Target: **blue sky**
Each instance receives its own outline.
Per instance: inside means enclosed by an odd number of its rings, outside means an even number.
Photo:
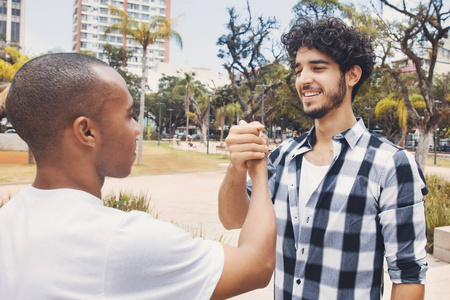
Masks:
[[[176,29],[181,35],[184,43],[183,50],[172,42],[170,53],[170,63],[184,64],[196,67],[203,67],[222,72],[221,61],[217,58],[218,48],[216,44],[217,39],[226,32],[225,25],[229,18],[227,8],[233,6],[246,17],[246,0],[172,0],[171,11],[171,18],[179,17]],[[39,55],[50,50],[59,49],[71,52],[73,0],[27,0],[26,5],[25,16],[26,20],[25,27],[25,47],[24,52],[31,56]],[[280,29],[277,37],[288,28],[289,23],[293,17],[292,8],[297,2],[296,0],[249,0],[254,18],[262,14],[264,17],[275,16],[280,23]]]

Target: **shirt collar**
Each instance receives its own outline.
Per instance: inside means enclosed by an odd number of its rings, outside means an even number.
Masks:
[[[363,133],[367,130],[365,126],[362,118],[357,118],[357,122],[353,126],[341,133],[336,134],[332,138],[333,140],[338,141],[345,140],[352,149],[353,149]],[[315,135],[315,124],[310,130],[309,130],[305,139],[299,143],[299,147],[307,146],[312,150],[312,140]]]

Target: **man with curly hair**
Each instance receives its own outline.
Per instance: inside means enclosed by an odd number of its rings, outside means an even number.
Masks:
[[[426,227],[423,198],[428,191],[421,171],[413,156],[365,127],[363,120],[355,117],[351,106],[359,87],[372,74],[375,58],[370,40],[356,29],[335,18],[325,18],[314,22],[306,18],[300,18],[282,38],[296,77],[296,87],[306,115],[314,119],[314,126],[303,135],[286,140],[268,156],[269,189],[277,218],[277,258],[275,272],[275,299],[379,299],[383,296],[384,260],[385,256],[392,284],[392,299],[423,299],[426,270]],[[247,162],[263,157],[266,146],[258,141],[261,125],[255,122],[232,127],[226,141],[231,155],[231,163],[219,193],[219,216],[225,228],[240,228],[247,213],[252,187],[251,179],[246,185]]]

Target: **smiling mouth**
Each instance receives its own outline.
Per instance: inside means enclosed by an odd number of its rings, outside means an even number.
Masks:
[[[318,91],[310,91],[308,92],[303,92],[303,96],[305,97],[309,97],[316,96],[322,93]]]

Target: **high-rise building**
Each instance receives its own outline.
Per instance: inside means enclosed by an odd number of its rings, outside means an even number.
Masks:
[[[77,52],[86,51],[92,51],[97,58],[107,61],[103,52],[103,46],[107,43],[117,47],[121,47],[125,46],[127,50],[133,50],[134,56],[127,61],[128,65],[128,71],[140,75],[142,70],[142,49],[140,45],[131,39],[127,38],[120,33],[113,33],[106,36],[104,34],[107,27],[120,19],[108,13],[108,8],[111,4],[125,11],[135,19],[142,22],[148,22],[151,18],[156,16],[170,18],[170,0],[74,0],[73,13],[73,51]],[[169,62],[169,38],[148,46],[147,65],[150,70],[154,69],[159,62]]]
[[[24,42],[24,30],[25,0],[0,0],[0,40],[2,44],[18,45],[18,46],[22,47]]]

